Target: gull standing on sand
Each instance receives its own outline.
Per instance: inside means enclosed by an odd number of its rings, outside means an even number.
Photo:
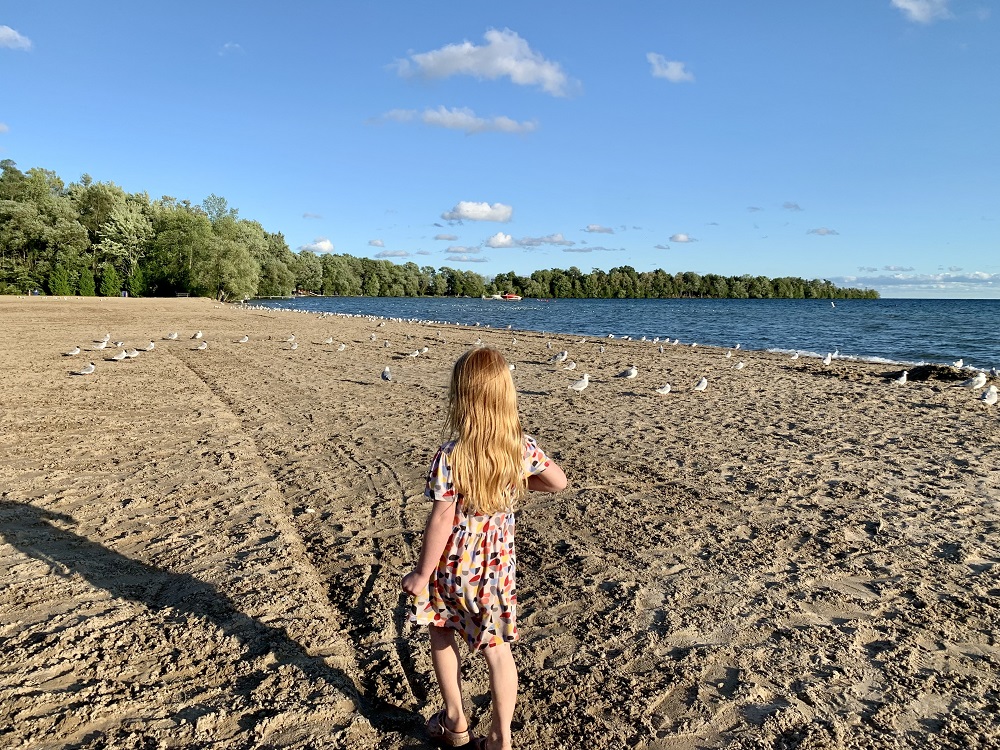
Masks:
[[[407,355],[410,357],[419,357],[421,351],[417,350],[416,350]]]
[[[828,354],[823,358],[822,363],[827,366],[831,364],[833,357],[834,356],[830,353],[826,353]]]
[[[153,351],[155,348],[155,344],[151,339],[144,349],[145,352]]]
[[[727,350],[725,357],[728,359],[732,357],[732,352],[731,350]]]
[[[338,352],[342,352],[346,350],[346,344],[342,343],[338,346],[337,350]]]
[[[599,347],[599,353],[601,354],[605,353],[605,348],[603,345]]]
[[[638,374],[637,366],[633,365],[628,368],[620,373],[617,377],[628,379],[632,379],[636,378]]]
[[[286,340],[286,343],[293,343],[295,340],[295,334],[291,334]]]
[[[249,342],[249,335],[245,335],[235,342],[240,344]]]
[[[195,339],[201,339],[203,335],[202,331],[200,330],[199,330],[190,338]]]
[[[952,363],[952,366],[956,368],[962,368],[965,361],[961,358],[956,361]]]
[[[290,343],[290,345],[289,349],[293,351],[297,349],[298,347],[298,343],[294,341]]]
[[[908,370],[904,370],[901,376],[898,377],[893,380],[893,383],[899,385],[903,385],[907,382]]]
[[[133,348],[129,349],[125,352],[127,358],[131,359],[138,357],[140,353],[138,349]]]
[[[73,374],[78,375],[88,375],[93,373],[96,368],[94,363],[90,362],[79,371],[74,372]]]
[[[333,343],[334,339],[332,338],[334,337],[329,337],[323,341],[323,344],[328,345],[334,344]]]
[[[589,383],[589,374],[584,373],[583,378],[580,380],[575,382],[568,387],[577,392],[581,392],[587,388]]]
[[[797,351],[791,355],[791,359],[793,360],[797,360],[799,357],[799,352]]]
[[[976,389],[981,388],[986,385],[987,377],[985,372],[979,372],[971,378],[961,383],[961,387]]]
[[[127,358],[127,354],[123,349],[110,358],[115,361],[122,361]]]
[[[97,343],[97,344],[94,348],[94,350],[104,350],[107,346],[108,342],[106,341],[101,341]]]
[[[386,366],[381,374],[381,380],[388,382],[392,380],[392,377],[389,366]]]
[[[986,406],[991,406],[997,403],[998,399],[998,391],[996,386],[991,384],[988,389],[981,394],[980,399]]]
[[[208,348],[208,344],[207,341],[202,341],[196,348],[195,346],[195,350],[204,350]]]
[[[695,385],[692,389],[694,391],[705,391],[707,387],[708,383],[707,377],[703,376]]]
[[[377,338],[377,335],[374,333],[373,332],[370,336],[370,340],[371,342],[375,342]]]
[[[662,354],[664,353],[664,347],[663,345],[659,345],[659,353]]]
[[[669,382],[661,387],[656,389],[656,392],[663,395],[669,394],[671,387]]]
[[[68,351],[63,353],[63,357],[64,356],[70,357],[75,356],[81,352],[80,346],[75,346],[74,348]]]
[[[733,369],[737,370],[741,370],[745,367],[745,363],[743,361],[739,361],[734,365]]]
[[[576,365],[575,361],[570,361],[564,366],[563,370],[572,370],[576,369]]]
[[[177,340],[178,338],[178,333],[176,332],[172,332],[163,338],[167,339],[165,340]]]

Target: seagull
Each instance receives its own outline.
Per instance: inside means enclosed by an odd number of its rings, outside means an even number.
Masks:
[[[63,356],[68,356],[66,357],[74,356],[80,353],[81,350],[79,346],[75,346],[74,348],[69,351],[63,353]]]
[[[831,353],[827,353],[827,354],[823,359],[822,361],[824,365],[830,365],[832,361],[832,357],[833,358]]]
[[[797,360],[799,357],[799,352],[797,351],[791,355],[791,359],[793,360]]]
[[[236,343],[245,343],[249,342],[249,335],[245,335],[239,339]]]
[[[564,367],[563,369],[568,370],[574,370],[577,366],[575,362],[573,361],[569,361]]]
[[[202,331],[200,330],[199,330],[190,338],[195,339],[201,339],[203,335]]]
[[[961,358],[956,361],[952,363],[952,366],[956,368],[962,368],[965,361]]]
[[[998,395],[997,387],[994,385],[990,385],[990,387],[981,394],[980,399],[986,406],[991,406],[997,403]]]
[[[561,362],[565,361],[568,357],[568,351],[564,350],[558,353],[554,358],[556,362]]]
[[[331,345],[334,341],[333,337],[329,337],[323,341],[323,344],[327,345]]]
[[[384,348],[389,348],[391,345],[389,341],[385,339],[384,344]]]
[[[743,361],[739,361],[734,365],[733,369],[737,370],[741,370],[745,367],[745,363]]]
[[[508,366],[509,371],[513,372],[514,371],[516,370],[516,367],[514,363],[510,363]]]
[[[386,366],[382,372],[381,375],[382,380],[387,381],[391,381],[392,377],[389,366]]]
[[[706,390],[708,383],[707,378],[703,376],[692,388],[693,391],[702,391]]]
[[[370,336],[370,341],[374,342],[377,338],[377,335],[374,333],[373,332]]]
[[[908,370],[904,370],[901,376],[898,377],[893,380],[893,384],[901,385],[905,384],[907,381]]]
[[[289,349],[295,351],[298,347],[298,343],[294,341],[290,343],[290,345]]]
[[[599,347],[599,353],[601,353],[601,354],[605,353],[605,348],[603,345]]]
[[[549,341],[547,342],[546,343],[546,348],[548,349],[552,349],[552,343],[553,342]]]
[[[124,347],[124,342],[122,341],[118,341],[113,344],[115,347],[122,348]]]
[[[176,332],[172,332],[165,336],[166,341],[167,340],[177,340],[178,338],[178,333]]]
[[[741,344],[739,343],[737,343],[734,347],[735,350],[739,350],[741,348]]]
[[[993,377],[997,377],[1000,376],[1000,371],[998,371],[996,367],[992,367],[990,371],[990,375]]]
[[[420,352],[421,351],[417,350],[412,352],[407,356],[412,357],[418,357],[420,354]]]
[[[607,338],[612,339],[616,338],[615,337],[613,333],[609,333],[607,337]]]
[[[286,343],[293,343],[295,340],[295,335],[293,334],[286,339]]]
[[[338,346],[337,350],[338,352],[342,352],[346,350],[346,344],[342,343]]]
[[[100,341],[104,341],[106,344],[109,340],[110,342],[111,335],[110,333],[106,333],[102,340],[97,341],[99,342]]]
[[[697,342],[692,342],[691,345],[692,349],[694,347],[697,347]]]
[[[731,350],[727,350],[725,357],[728,359],[732,357],[732,352]]]
[[[138,349],[133,348],[129,349],[125,352],[127,358],[134,358],[138,357],[140,353]]]
[[[661,387],[656,389],[656,392],[660,394],[665,395],[669,393],[671,389],[670,383],[666,383],[665,385]]]
[[[117,361],[122,361],[127,358],[127,354],[123,349],[111,357],[112,360]]]
[[[636,366],[632,365],[624,371],[617,376],[619,377],[629,379],[633,379],[637,377],[638,371]]]
[[[664,353],[664,347],[663,345],[659,345],[658,350],[659,348],[659,353],[662,354]]]
[[[987,377],[985,372],[978,372],[976,375],[960,384],[963,387],[976,389],[981,388],[986,385]]]
[[[144,349],[144,351],[153,351],[155,348],[155,344],[151,339]]]
[[[95,350],[104,350],[106,347],[108,342],[106,341],[99,341],[95,347]]]
[[[207,341],[202,341],[196,348],[195,346],[195,350],[204,350],[208,348],[208,344]]]
[[[92,361],[79,371],[72,373],[78,375],[87,375],[91,374],[96,370],[95,365]]]
[[[577,392],[581,392],[586,389],[589,383],[589,374],[584,373],[583,378],[580,380],[575,382],[568,387]]]
[[[429,349],[426,345],[419,350],[421,354],[426,354],[429,350]]]

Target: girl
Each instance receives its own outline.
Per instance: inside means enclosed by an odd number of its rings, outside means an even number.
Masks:
[[[425,528],[423,547],[416,568],[402,579],[402,590],[414,597],[415,610],[410,621],[429,626],[432,662],[446,707],[426,722],[428,733],[438,743],[457,747],[471,742],[461,692],[460,655],[454,634],[459,633],[473,651],[482,651],[488,663],[493,710],[489,735],[474,740],[479,750],[511,750],[511,724],[516,700],[517,674],[509,643],[517,639],[513,505],[525,490],[557,492],[566,488],[566,476],[521,429],[515,390],[506,360],[495,348],[476,347],[459,358],[454,367],[450,385],[447,427],[451,439],[437,451],[429,470],[425,495],[434,501]]]

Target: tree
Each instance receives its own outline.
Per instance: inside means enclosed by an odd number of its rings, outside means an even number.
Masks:
[[[49,277],[48,290],[51,295],[62,296],[68,296],[73,294],[67,270],[61,266],[55,266],[52,271]]]
[[[128,277],[127,284],[129,295],[133,297],[140,297],[144,295],[146,291],[145,275],[141,267],[136,267],[131,276]]]
[[[80,296],[96,296],[95,280],[93,275],[89,268],[85,268],[81,271],[78,286]]]
[[[108,264],[102,272],[99,292],[100,296],[109,297],[120,296],[122,289],[122,285],[121,280],[113,264]]]

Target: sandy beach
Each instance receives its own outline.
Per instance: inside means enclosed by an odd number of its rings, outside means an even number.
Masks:
[[[476,340],[499,348],[514,365],[524,426],[567,472],[566,492],[528,497],[517,517],[521,640],[513,648],[522,678],[514,739],[519,750],[558,748],[984,748],[998,746],[1000,582],[1000,410],[982,405],[951,368],[925,368],[896,386],[897,366],[735,351],[629,341],[247,309],[202,299],[0,298],[0,732],[3,748],[429,748],[422,723],[440,707],[424,634],[409,630],[399,580],[416,558],[428,503],[422,495],[425,469],[441,440],[450,366]],[[474,729],[489,725],[485,660],[466,659],[466,694]],[[133,348],[156,347],[122,363],[110,360],[117,349],[93,350],[105,333]],[[546,361],[563,348],[578,365],[572,373]],[[592,379],[581,394],[567,388],[585,371]],[[704,393],[690,390],[702,375],[710,381]],[[638,378],[614,377],[634,363]],[[89,361],[96,372],[72,376]],[[195,350],[198,329],[209,347]]]

